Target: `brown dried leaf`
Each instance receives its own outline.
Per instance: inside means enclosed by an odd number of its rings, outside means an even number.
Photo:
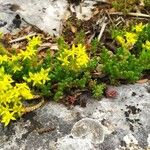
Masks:
[[[75,26],[71,25],[70,27],[72,32],[74,33],[77,32],[77,28]]]
[[[148,79],[143,79],[136,81],[136,82],[140,84],[148,82]]]

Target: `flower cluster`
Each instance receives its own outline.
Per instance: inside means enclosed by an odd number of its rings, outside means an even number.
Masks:
[[[127,80],[130,82],[134,82],[140,78],[145,70],[149,70],[150,68],[150,42],[150,38],[149,34],[150,30],[150,26],[149,24],[143,25],[141,23],[134,26],[129,30],[129,29],[122,31],[116,30],[116,40],[120,45],[118,49],[117,47],[116,50],[110,57],[109,52],[111,52],[107,49],[103,49],[101,56],[101,62],[103,65],[103,71],[108,74],[109,74],[111,81],[113,82],[117,80]]]
[[[145,26],[144,24],[143,26],[141,22],[140,24],[138,24],[133,27],[132,31],[128,32],[126,31],[121,34],[123,35],[118,35],[117,34],[116,39],[120,45],[124,48],[129,50],[133,48],[134,44],[137,42],[139,33],[142,32],[142,31]]]
[[[7,62],[8,58],[8,56],[6,55],[0,55],[0,64],[4,63],[2,62]]]
[[[146,43],[142,45],[143,48],[150,51],[150,41],[146,41]]]
[[[17,83],[15,84],[11,76],[11,75],[5,73],[5,71],[4,67],[1,67],[0,70],[0,105],[0,112],[1,122],[5,124],[5,126],[7,126],[11,120],[16,120],[16,117],[21,115],[23,111],[23,107],[22,102],[23,99],[32,99],[33,97],[33,95],[30,89],[26,83]]]
[[[76,45],[72,45],[72,48],[70,49],[64,49],[63,51],[58,58],[58,60],[60,60],[62,64],[62,66],[67,67],[65,68],[70,69],[74,71],[77,71],[84,67],[86,67],[89,61],[89,58],[86,52],[85,46],[84,46],[80,44],[79,43],[77,47],[74,46]]]
[[[19,52],[19,57],[23,58],[23,60],[27,59],[31,60],[35,55],[36,57],[37,49],[37,45],[38,47],[41,43],[41,38],[38,36],[36,37],[31,38],[33,39],[29,38],[28,39],[29,43],[28,44],[25,51],[21,50],[20,54]]]
[[[37,85],[42,85],[43,83],[43,86],[46,82],[47,81],[51,79],[48,77],[48,76],[50,69],[50,68],[43,70],[45,69],[41,68],[41,71],[36,73],[29,72],[29,77],[27,78],[28,77],[24,77],[22,78],[28,82],[28,83],[32,82],[34,87],[36,85],[39,86]]]
[[[1,122],[6,126],[8,125],[11,120],[16,120],[16,118],[22,115],[24,110],[23,101],[25,100],[32,99],[34,94],[33,93],[30,89],[30,88],[27,81],[32,80],[33,84],[37,83],[37,79],[38,81],[39,79],[36,78],[35,74],[29,73],[30,78],[26,80],[23,80],[23,75],[28,71],[30,71],[30,66],[29,64],[27,69],[25,69],[26,62],[25,62],[28,58],[28,63],[32,63],[32,58],[36,56],[37,46],[41,43],[41,39],[38,35],[37,37],[33,37],[32,39],[28,38],[28,44],[25,51],[21,50],[20,52],[14,54],[3,51],[3,52],[0,56],[0,107],[0,114]],[[40,73],[36,74],[43,77],[40,77],[40,78],[40,82],[45,83],[48,79],[47,75],[49,70],[50,69],[45,70],[41,69]],[[1,47],[0,46],[0,50],[5,48]],[[19,84],[18,82],[18,78],[19,76]]]
[[[143,25],[142,22],[134,26],[133,27],[133,31],[135,31],[137,33],[142,32],[142,31],[146,25]]]
[[[6,64],[5,65],[7,64],[8,65],[6,66],[11,68],[13,73],[17,73],[15,72],[20,71],[23,69],[23,61],[27,59],[30,60],[32,60],[37,54],[37,47],[41,44],[41,40],[40,36],[36,36],[38,37],[34,37],[31,39],[32,38],[28,38],[28,44],[25,50],[21,50],[19,53],[15,54],[11,54],[11,52],[8,56],[7,53],[2,55],[0,55],[0,65],[4,66],[2,65]]]

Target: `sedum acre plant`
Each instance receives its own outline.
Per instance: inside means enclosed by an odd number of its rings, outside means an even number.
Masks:
[[[44,97],[50,97],[57,101],[61,99],[66,93],[73,89],[81,89],[85,88],[88,83],[91,79],[91,75],[90,72],[95,68],[92,68],[91,61],[86,50],[85,46],[81,44],[73,45],[69,49],[69,46],[62,40],[64,39],[59,39],[58,43],[60,50],[53,56],[50,55],[49,51],[47,51],[46,57],[42,58],[42,60],[38,60],[38,53],[37,49],[41,42],[41,38],[38,36],[32,38],[28,38],[28,43],[25,50],[21,50],[18,52],[9,52],[1,48],[0,51],[4,50],[3,51],[0,56],[0,84],[2,85],[0,88],[0,113],[1,121],[6,127],[10,122],[11,120],[15,120],[26,112],[28,112],[24,103],[25,100],[29,100],[33,99],[37,95]]]
[[[53,90],[55,90],[54,95],[54,100],[58,100],[63,97],[64,93],[68,93],[71,89],[83,89],[87,87],[88,83],[91,79],[91,71],[94,70],[94,67],[92,67],[93,60],[89,58],[88,54],[85,47],[81,44],[80,43],[75,46],[76,45],[72,45],[71,48],[69,48],[63,39],[59,39],[58,44],[59,42],[59,47],[60,51],[57,53],[55,58],[53,61],[54,69],[52,70],[52,74],[51,81],[57,84],[56,88]]]
[[[85,47],[86,46],[82,46],[80,43],[76,48],[75,45],[74,46],[73,44],[71,49],[63,49],[62,53],[61,51],[59,58],[58,56],[58,60],[60,60],[62,64],[62,66],[68,69],[70,69],[74,71],[76,71],[80,70],[85,67],[87,67],[88,61],[89,63],[89,58],[86,52]]]
[[[26,50],[20,50],[20,52],[15,54],[4,51],[4,48],[1,48],[0,51],[3,50],[3,52],[0,56],[0,86],[1,84],[0,91],[0,112],[1,122],[6,126],[8,125],[11,120],[15,120],[23,114],[24,114],[25,110],[25,106],[23,105],[23,101],[33,99],[34,97],[35,92],[31,87],[29,83],[32,82],[34,87],[35,86],[36,86],[38,82],[39,84],[44,85],[46,81],[50,80],[49,79],[48,74],[50,70],[49,68],[45,69],[41,68],[38,62],[33,62],[37,56],[37,48],[39,44],[40,46],[41,40],[39,36],[31,38],[28,38],[28,44],[26,48]],[[37,69],[40,68],[42,69]]]
[[[103,46],[95,39],[91,42],[91,46],[87,49],[85,43],[77,43],[77,40],[73,45],[69,45],[61,38],[58,39],[58,46],[59,50],[52,55],[48,49],[45,53],[45,56],[39,60],[39,55],[37,49],[42,42],[40,35],[32,38],[28,38],[28,43],[25,49],[11,52],[6,50],[1,44],[0,46],[0,115],[0,120],[6,127],[10,122],[11,120],[15,120],[27,112],[27,107],[25,105],[25,101],[34,99],[38,94],[43,98],[50,98],[56,101],[66,97],[68,93],[73,93],[77,90],[89,90],[96,99],[102,97],[106,84],[102,82],[102,78],[108,76],[112,84],[121,80],[125,80],[130,82],[134,82],[140,78],[144,71],[150,70],[150,25],[148,24],[144,25],[140,23],[132,27],[132,28],[120,31],[116,29],[113,33],[113,38],[116,42],[117,46],[115,51],[113,52]],[[41,102],[37,105],[40,106]]]
[[[0,86],[1,84],[0,91],[1,91],[0,98],[0,109],[1,123],[2,121],[5,125],[5,126],[9,124],[10,120],[16,120],[17,115],[18,116],[21,116],[23,112],[23,105],[22,103],[24,99],[31,99],[33,98],[33,94],[28,86],[25,82],[19,83],[14,83],[14,79],[13,81],[12,76],[6,73],[4,67],[1,67],[0,70]]]
[[[149,37],[150,26],[149,24],[145,25],[141,25],[143,24],[141,23],[134,26],[128,31],[115,31],[116,35],[115,33],[114,39],[118,42],[119,47],[116,49],[115,53],[110,53],[109,49],[104,48],[101,54],[101,62],[103,65],[103,71],[110,76],[112,83],[120,79],[127,80],[131,82],[135,82],[137,80],[141,77],[143,72],[150,69],[150,45],[149,47],[150,35]]]
[[[35,73],[29,72],[29,77],[23,77],[23,78],[27,83],[31,83],[32,81],[33,85],[34,86],[43,85],[47,82],[46,81],[50,80],[50,78],[48,76],[50,69],[50,68],[44,70],[42,67],[41,70],[39,72]]]

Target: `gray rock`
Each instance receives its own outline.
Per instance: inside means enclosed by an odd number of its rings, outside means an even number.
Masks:
[[[1,18],[0,25],[0,30],[4,32],[13,32],[16,30],[14,29],[20,28],[23,26],[25,26],[30,25],[35,26],[40,29],[51,34],[52,35],[59,35],[61,28],[60,29],[63,18],[64,20],[66,15],[68,4],[66,0],[60,0],[62,1],[57,0],[53,1],[47,0],[41,1],[43,0],[37,0],[39,1],[33,0],[26,0],[25,2],[22,0],[0,0],[0,20]]]
[[[92,14],[92,9],[94,8],[94,4],[99,0],[90,1],[92,0],[84,0],[82,4],[82,12],[81,14],[80,6],[76,6],[70,5],[69,4],[67,0],[38,0],[26,0],[24,3],[24,0],[0,0],[0,30],[5,33],[8,32],[15,32],[19,29],[24,26],[31,25],[39,29],[52,35],[58,36],[61,34],[62,30],[62,25],[65,20],[70,16],[70,12],[68,11],[68,7],[70,7],[71,11],[76,13],[77,18],[87,20],[91,18]]]
[[[87,96],[83,97],[87,100],[87,107],[83,108],[77,106],[71,109],[67,109],[64,105],[52,102],[50,102],[43,107],[33,112],[26,115],[21,119],[11,124],[5,128],[1,125],[0,128],[0,150],[8,150],[12,149],[17,150],[35,150],[39,149],[44,150],[50,149],[51,150],[80,150],[78,149],[87,150],[124,150],[128,149],[143,150],[150,148],[150,94],[146,87],[150,87],[148,83],[146,84],[124,85],[118,87],[114,87],[119,93],[118,97],[114,99],[102,98],[101,101],[96,101],[91,98]],[[51,130],[52,127],[55,130]]]
[[[120,144],[120,142],[117,135],[115,135],[111,134],[111,135],[106,136],[105,141],[101,144],[99,145],[98,149],[101,150],[114,150],[118,148]]]
[[[96,150],[93,144],[87,139],[76,138],[68,137],[69,136],[65,137],[61,139],[60,138],[56,144],[55,149],[58,150]]]
[[[103,142],[104,138],[104,130],[101,124],[97,121],[93,119],[88,118],[84,118],[84,119],[79,120],[81,121],[76,122],[71,131],[71,133],[73,136],[74,137],[78,137],[82,139],[82,138],[84,139],[88,139],[93,143],[97,144]]]
[[[135,129],[135,130],[133,134],[135,138],[136,138],[138,142],[140,147],[144,149],[146,149],[148,144],[147,138],[148,140],[148,133],[147,135],[148,131],[145,130],[147,129],[145,129],[141,126],[136,128]]]

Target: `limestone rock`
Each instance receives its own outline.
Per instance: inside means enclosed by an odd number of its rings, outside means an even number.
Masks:
[[[75,138],[71,137],[66,137],[64,138],[63,138],[59,140],[58,141],[55,148],[57,150],[96,150],[92,144],[88,139]]]
[[[150,86],[147,82],[146,84],[124,85],[118,87],[114,87],[119,94],[116,98],[112,99],[106,98],[102,98],[101,101],[96,101],[92,98],[88,96],[83,97],[87,100],[87,107],[83,108],[78,106],[68,109],[64,105],[54,102],[50,102],[41,108],[33,112],[26,115],[18,121],[12,122],[9,126],[5,128],[0,124],[0,150],[10,150],[8,149],[17,150],[35,150],[39,149],[44,150],[80,150],[78,149],[87,150],[127,150],[125,149],[133,150],[143,150],[150,149],[150,94],[148,89]],[[45,128],[45,132],[37,132],[40,130],[44,130]],[[50,131],[49,129],[54,127],[54,130]]]
[[[45,1],[39,0],[25,0],[27,1],[21,0],[0,0],[0,20],[1,18],[0,25],[0,30],[4,32],[14,32],[14,29],[19,28],[22,26],[28,25],[32,25],[37,27],[42,30],[51,34],[52,35],[59,35],[62,26],[61,25],[62,20],[64,19],[67,11],[68,4],[66,0],[60,0],[62,1],[57,0],[53,1],[49,0],[43,0]]]
[[[82,7],[78,5],[79,6],[69,5],[69,4],[67,0],[38,0],[25,0],[27,1],[21,0],[0,0],[0,30],[5,33],[8,32],[14,32],[18,31],[21,27],[30,25],[38,28],[43,31],[52,35],[58,36],[61,34],[62,30],[62,25],[65,20],[70,16],[70,12],[68,10],[69,6],[71,10],[71,11],[75,13],[77,17],[77,18],[87,20],[91,18],[92,14],[92,9],[94,8],[94,4],[99,0],[90,1],[92,0],[84,0],[82,4]]]
[[[82,138],[85,139],[90,139],[91,142],[97,144],[103,142],[104,138],[104,130],[101,124],[97,121],[93,119],[88,118],[84,118],[84,119],[79,120],[81,121],[76,122],[71,131],[71,133],[73,136],[74,137],[78,137],[82,139]]]

